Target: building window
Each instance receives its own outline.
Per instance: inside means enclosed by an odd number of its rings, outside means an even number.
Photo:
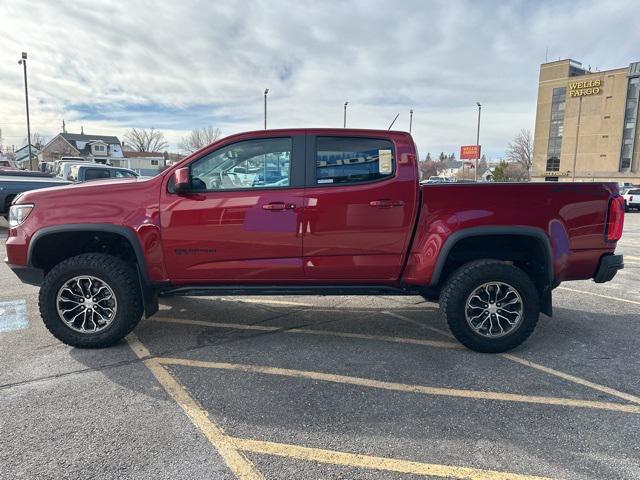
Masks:
[[[640,77],[629,78],[628,85],[623,133],[619,171],[631,171],[633,157],[634,143],[638,112],[638,106],[640,95]]]
[[[151,160],[151,165],[154,166],[158,166],[159,163],[158,160]]]
[[[560,161],[564,124],[564,116],[566,104],[566,87],[553,88],[550,128],[547,155],[547,160],[546,171],[559,171],[560,167]]]
[[[560,159],[557,157],[551,157],[547,159],[546,170],[547,171],[559,171],[560,163]]]

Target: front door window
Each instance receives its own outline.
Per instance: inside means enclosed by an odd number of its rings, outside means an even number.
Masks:
[[[226,190],[288,187],[290,183],[290,172],[292,143],[290,138],[271,138],[238,142],[222,148],[198,160],[191,165],[191,190],[197,192]]]

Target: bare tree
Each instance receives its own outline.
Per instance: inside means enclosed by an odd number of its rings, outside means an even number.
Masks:
[[[154,128],[148,129],[140,129],[134,128],[126,131],[124,137],[131,146],[138,152],[159,152],[168,148],[168,143],[165,139],[163,133]]]
[[[522,129],[514,138],[507,148],[505,158],[507,162],[519,164],[526,173],[525,179],[529,179],[530,175],[529,174],[532,164],[532,142],[531,131],[528,129]]]
[[[419,168],[421,180],[426,180],[433,176],[437,176],[446,169],[446,163],[443,161],[434,161],[430,159],[426,159],[423,161],[419,162]]]
[[[199,129],[194,129],[187,137],[183,137],[179,145],[180,149],[189,153],[192,153],[212,143],[221,138],[222,134],[219,128],[214,128],[210,125]]]
[[[458,170],[455,175],[455,177],[458,181],[461,180],[475,180],[475,166],[473,162],[467,161],[463,161],[463,165]]]
[[[34,132],[31,137],[31,142],[32,146],[33,146],[40,150],[47,144],[48,138],[38,132]]]

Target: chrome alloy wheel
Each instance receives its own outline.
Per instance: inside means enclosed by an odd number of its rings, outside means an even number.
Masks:
[[[484,337],[493,339],[509,334],[521,323],[523,316],[523,301],[517,290],[510,285],[502,282],[488,282],[479,286],[468,296],[465,307],[466,321],[475,333]]]
[[[96,277],[87,275],[75,276],[63,284],[57,294],[56,305],[59,316],[68,327],[79,333],[92,334],[102,331],[111,324],[117,313],[117,301],[114,293],[110,286],[102,280]]]

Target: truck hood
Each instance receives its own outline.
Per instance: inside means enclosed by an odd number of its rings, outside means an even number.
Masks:
[[[144,185],[157,179],[158,177],[151,178],[109,179],[78,183],[67,183],[63,180],[59,180],[61,184],[60,186],[51,186],[44,188],[28,191],[23,193],[16,199],[16,203],[37,203],[45,200],[47,201],[63,197],[70,197],[90,195],[96,195],[102,197],[106,195],[110,197],[110,192],[114,192],[115,195],[121,195],[125,194],[129,191],[135,191],[140,189]]]

